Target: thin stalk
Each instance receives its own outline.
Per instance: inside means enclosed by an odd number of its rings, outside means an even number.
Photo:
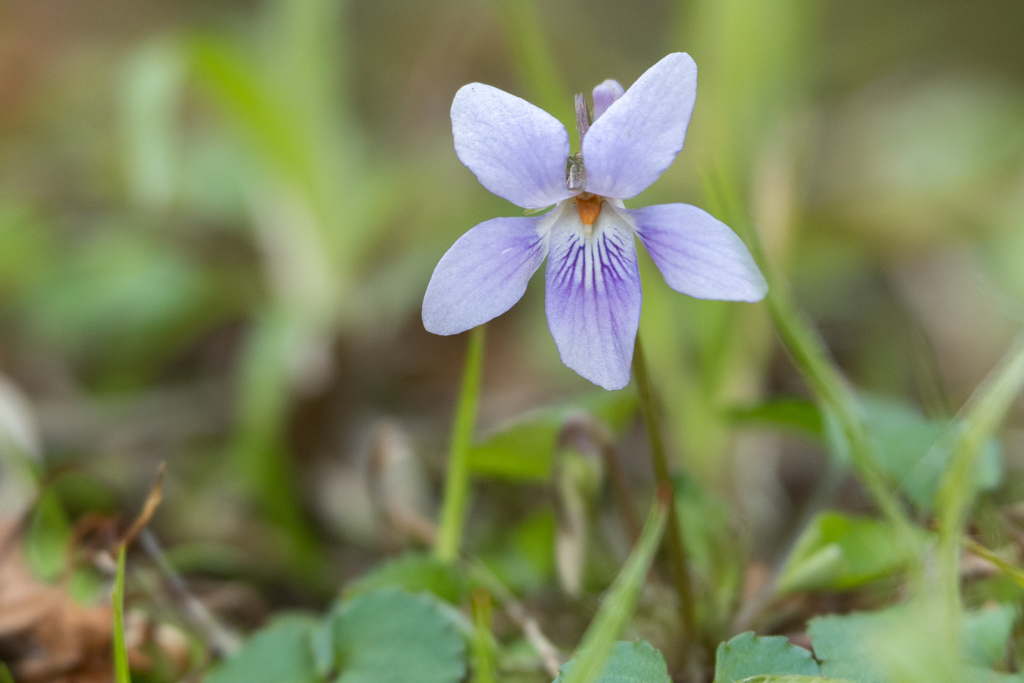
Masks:
[[[659,485],[657,498],[648,516],[640,537],[606,595],[579,645],[576,656],[569,665],[563,676],[564,683],[594,683],[601,675],[613,646],[633,618],[642,588],[663,535],[666,530],[666,515],[675,508],[674,495],[671,486]]]
[[[124,628],[124,605],[126,550],[126,544],[121,543],[118,550],[117,569],[112,597],[114,617],[113,647],[114,667],[114,677],[116,683],[131,683],[131,679],[126,646],[126,640]]]
[[[993,436],[1024,385],[1024,334],[1016,341],[999,364],[976,390],[954,424],[957,430],[953,436],[951,461],[944,474],[936,498],[939,533],[938,555],[940,588],[945,602],[954,610],[954,615],[958,618],[961,608],[959,585],[959,565],[960,547],[971,506],[977,491],[976,471],[977,463],[986,442]]]
[[[664,537],[665,545],[671,567],[674,585],[679,597],[679,607],[685,638],[695,642],[696,628],[691,580],[689,575],[684,538],[673,493],[672,504],[668,506],[667,532]],[[671,472],[664,449],[646,361],[639,333],[635,345],[633,360],[633,373],[636,380],[641,412],[648,432],[654,472],[658,484],[674,492]]]
[[[444,497],[439,526],[434,548],[435,558],[447,563],[455,562],[459,555],[469,496],[469,482],[470,476],[468,458],[475,426],[481,383],[485,328],[482,324],[471,331],[467,349],[458,404],[453,424]]]

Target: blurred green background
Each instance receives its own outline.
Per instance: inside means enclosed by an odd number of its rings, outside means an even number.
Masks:
[[[6,437],[0,491],[2,513],[13,515],[35,495],[21,463],[26,453],[50,478],[69,516],[97,510],[129,517],[141,505],[160,461],[166,461],[165,502],[153,525],[179,569],[243,591],[229,601],[249,624],[279,604],[323,604],[338,586],[417,535],[415,525],[396,528],[396,505],[417,519],[434,517],[466,339],[433,337],[423,330],[418,307],[434,264],[457,237],[481,220],[520,211],[485,191],[454,155],[448,111],[458,87],[479,80],[521,96],[572,124],[572,96],[612,77],[627,85],[669,51],[689,51],[701,70],[698,98],[685,149],[671,170],[629,206],[685,200],[716,212],[711,187],[730,187],[754,219],[768,252],[858,388],[918,407],[927,417],[950,417],[1001,354],[1024,316],[1024,3],[1015,0],[937,1],[713,0],[614,2],[487,0],[282,0],[263,2],[179,0],[5,0],[0,5],[0,419]],[[807,391],[776,340],[761,306],[698,301],[670,292],[644,255],[643,326],[674,456],[691,477],[735,505],[756,556],[772,557],[824,466],[820,445],[734,419],[737,410],[771,396],[805,396]],[[480,421],[482,434],[533,408],[591,397],[597,390],[560,364],[543,315],[543,277],[536,277],[522,303],[490,326]],[[505,577],[518,587],[553,581],[551,511],[543,481],[523,486],[481,481],[466,544],[503,560]],[[630,481],[650,483],[644,438],[634,424],[620,448]],[[1012,430],[1003,443],[1007,469],[1024,468],[1024,434]],[[857,491],[846,491],[847,507],[865,506]]]

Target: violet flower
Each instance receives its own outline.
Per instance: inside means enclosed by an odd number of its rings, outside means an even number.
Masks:
[[[559,120],[528,102],[490,86],[474,82],[459,89],[451,111],[456,154],[489,191],[525,209],[555,208],[540,216],[493,218],[464,233],[440,260],[426,290],[421,317],[427,330],[440,335],[457,334],[484,323],[510,309],[523,296],[529,280],[547,256],[546,309],[549,326],[564,364],[600,387],[616,390],[627,385],[641,310],[641,285],[634,234],[639,238],[672,289],[697,298],[753,302],[765,297],[767,284],[743,242],[730,228],[697,207],[679,203],[627,210],[622,203],[647,188],[670,166],[682,148],[696,97],[696,65],[688,54],[674,52],[646,71],[627,91],[611,79],[593,89],[593,121],[590,125],[584,98],[577,95],[577,115],[582,153],[570,156],[569,134]]]

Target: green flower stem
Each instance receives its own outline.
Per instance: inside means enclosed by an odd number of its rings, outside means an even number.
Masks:
[[[654,473],[658,484],[674,492],[670,469],[664,449],[647,366],[639,333],[636,339],[633,361],[633,372],[637,385],[640,407],[649,436]],[[685,543],[676,505],[673,497],[672,504],[668,506],[667,532],[665,536],[665,543],[672,572],[674,585],[679,597],[680,614],[686,637],[695,642],[696,632],[693,596],[687,562]]]
[[[1024,385],[1024,334],[1017,340],[998,365],[976,391],[961,412],[960,419],[953,423],[956,431],[952,438],[951,461],[945,472],[936,496],[936,504],[939,527],[939,541],[938,552],[940,588],[945,603],[953,609],[957,622],[961,607],[959,584],[959,567],[960,549],[971,506],[977,491],[976,473],[978,460],[986,443],[993,436]]]
[[[465,361],[459,400],[453,424],[443,505],[434,550],[435,557],[440,561],[451,563],[458,559],[469,496],[469,482],[470,476],[468,459],[475,427],[481,382],[485,331],[485,326],[481,325],[471,330]]]

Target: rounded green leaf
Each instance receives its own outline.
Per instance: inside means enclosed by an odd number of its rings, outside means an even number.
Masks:
[[[594,679],[593,683],[670,683],[666,662],[661,652],[645,641],[638,640],[633,642],[615,642],[600,674]],[[554,683],[563,683],[576,660],[572,660],[561,667],[559,676]]]
[[[391,587],[364,593],[341,605],[336,615],[335,632],[339,676],[335,683],[458,683],[465,674],[465,644],[452,623],[441,611],[435,601],[427,595],[413,595]]]
[[[819,666],[808,650],[791,644],[784,636],[756,637],[753,632],[745,632],[719,645],[716,655],[715,676],[714,683],[733,683],[753,676],[766,675],[806,675],[813,676],[819,674]]]

